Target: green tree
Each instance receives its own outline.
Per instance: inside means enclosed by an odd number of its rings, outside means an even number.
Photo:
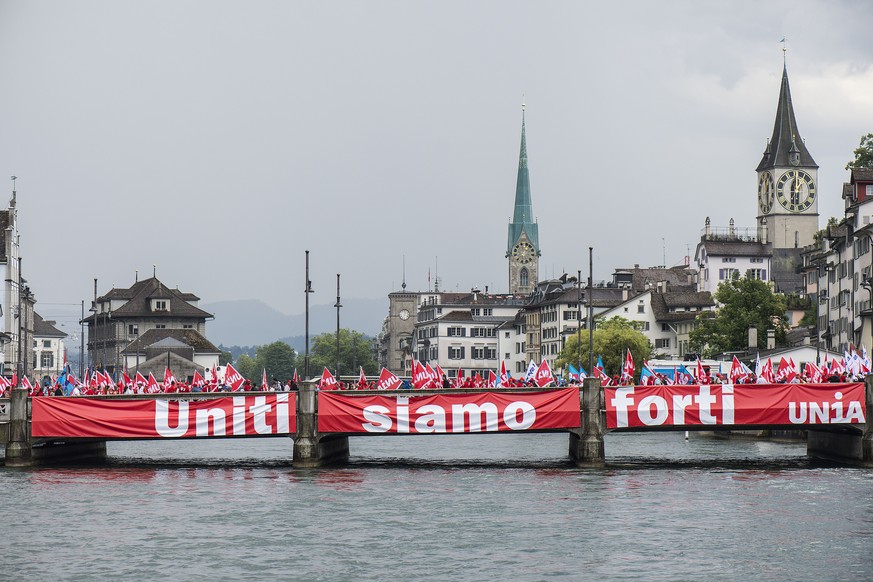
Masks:
[[[593,351],[595,364],[598,356],[602,357],[607,373],[612,374],[620,373],[628,349],[630,349],[637,371],[641,369],[642,360],[650,357],[652,350],[652,346],[646,337],[640,330],[639,324],[620,317],[614,317],[607,320],[596,322],[596,327],[593,333]],[[555,361],[555,367],[564,368],[571,364],[576,367],[580,354],[580,347],[577,340],[577,334],[568,337],[563,350]],[[581,358],[582,365],[590,373],[587,369],[589,361],[589,344],[587,332],[582,333]]]
[[[873,168],[873,133],[868,133],[861,138],[859,147],[854,150],[854,159],[847,164],[845,169],[850,170],[854,168]]]
[[[767,329],[775,329],[776,346],[786,345],[787,323],[785,318],[786,308],[786,301],[784,297],[774,294],[766,282],[752,278],[737,276],[720,284],[714,296],[720,307],[714,318],[708,312],[698,316],[699,325],[690,334],[690,348],[708,357],[722,352],[743,350],[747,347],[749,327],[756,327],[760,337],[765,337]]]
[[[341,329],[339,335],[339,355],[340,375],[357,375],[359,371],[358,367],[362,366],[366,374],[375,375],[378,371],[378,366],[373,357],[371,339],[359,332],[347,329]],[[326,367],[334,373],[337,362],[336,355],[337,337],[335,332],[326,332],[314,337],[310,353],[310,375],[314,377],[321,374],[322,369]]]
[[[254,381],[258,379],[260,370],[257,369],[257,363],[254,358],[246,354],[242,354],[236,359],[235,367],[240,374],[245,378]]]
[[[282,341],[276,341],[276,342],[258,347],[255,362],[256,371],[262,374],[265,369],[269,383],[275,378],[283,382],[293,377],[294,368],[298,366],[296,353],[288,344]],[[260,374],[258,378],[260,381]]]
[[[233,363],[233,356],[230,351],[223,351],[219,356],[219,366],[225,366],[229,363]]]

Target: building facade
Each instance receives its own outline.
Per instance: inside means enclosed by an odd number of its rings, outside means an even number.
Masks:
[[[206,321],[214,317],[198,307],[199,298],[194,294],[168,288],[156,278],[152,277],[135,283],[131,288],[114,288],[94,301],[91,315],[85,319],[88,329],[88,358],[91,367],[114,372],[133,361],[138,368],[155,369],[162,373],[164,368],[161,360],[152,364],[148,361],[170,353],[188,361],[178,360],[174,372],[180,379],[196,370],[202,374],[208,366],[198,365],[193,357],[194,353],[213,352],[209,362],[215,361],[210,369],[217,365],[219,350],[205,339]],[[177,342],[187,343],[187,347],[169,346],[156,352],[150,348],[171,336]],[[174,361],[173,355],[168,355],[168,362]]]
[[[64,367],[66,360],[66,348],[64,340],[68,335],[54,327],[55,322],[45,320],[37,313],[33,313],[33,320],[32,347],[33,351],[31,363],[34,375],[39,378],[46,376],[57,376]]]

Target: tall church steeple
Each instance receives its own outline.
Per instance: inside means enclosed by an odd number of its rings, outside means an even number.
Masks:
[[[536,287],[538,273],[538,258],[541,254],[538,239],[538,226],[533,217],[526,142],[524,103],[522,106],[522,119],[521,142],[513,218],[509,225],[506,256],[509,260],[509,293],[528,294]]]
[[[817,192],[817,166],[800,135],[795,116],[786,67],[784,64],[773,132],[761,160],[756,169],[758,176],[758,209],[757,213],[759,236],[766,230],[774,249],[798,249],[813,243],[815,233],[818,227]]]

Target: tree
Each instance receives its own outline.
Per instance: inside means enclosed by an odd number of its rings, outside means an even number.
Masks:
[[[219,357],[219,366],[225,366],[233,361],[233,356],[230,351],[222,351]]]
[[[854,168],[873,168],[873,133],[868,133],[861,138],[859,147],[855,149],[853,153],[855,158],[846,165],[846,170],[850,170]]]
[[[256,371],[262,374],[265,369],[268,381],[272,382],[273,378],[276,378],[283,382],[292,378],[295,367],[298,365],[295,351],[286,343],[282,341],[276,341],[276,342],[258,347],[255,361]]]
[[[597,322],[593,335],[594,361],[600,356],[608,373],[620,373],[628,349],[630,349],[637,370],[641,369],[641,361],[650,357],[653,348],[646,337],[639,329],[639,324],[620,317],[614,317],[607,320]],[[576,366],[579,361],[580,349],[576,334],[568,337],[563,350],[555,361],[555,367],[560,368],[565,368],[569,365]],[[583,333],[581,349],[581,360],[583,367],[587,368],[589,360],[588,353],[589,344],[587,333]],[[587,370],[590,375],[592,370]]]
[[[378,366],[373,357],[371,340],[362,333],[347,329],[341,329],[339,336],[339,362],[340,368],[339,372],[343,375],[358,375],[360,366],[364,367],[365,374],[374,375],[378,372]],[[318,376],[325,366],[334,373],[337,363],[336,356],[337,338],[335,332],[326,332],[313,338],[310,353],[310,376]]]
[[[721,307],[714,318],[707,312],[698,316],[699,326],[690,333],[690,348],[706,356],[727,352],[743,350],[747,347],[749,327],[756,327],[762,338],[768,329],[775,329],[776,345],[785,345],[787,325],[785,317],[786,309],[786,300],[781,296],[774,294],[766,282],[748,277],[740,277],[735,275],[732,279],[722,282],[713,297]]]
[[[254,381],[260,378],[260,370],[257,369],[257,364],[254,358],[246,354],[242,354],[237,358],[235,367],[240,374],[245,378]]]

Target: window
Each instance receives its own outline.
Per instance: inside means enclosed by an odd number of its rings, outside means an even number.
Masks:
[[[191,324],[183,324],[183,329],[193,329],[193,325]]]
[[[164,329],[166,328],[166,324],[156,324],[155,327],[157,329]]]
[[[51,352],[42,352],[40,359],[40,364],[42,369],[50,369],[54,367],[54,354]]]
[[[529,274],[527,268],[522,268],[519,274],[519,285],[522,287],[527,287],[529,283]]]
[[[166,300],[154,300],[154,311],[167,311],[168,309]]]
[[[724,268],[719,270],[719,280],[728,280],[733,279],[734,275],[738,273],[738,270],[734,268]]]
[[[736,258],[734,257],[723,257],[722,259],[722,263],[734,263],[736,262]]]
[[[637,312],[640,313],[645,313],[645,307],[644,303],[640,302],[637,307]]]
[[[471,311],[471,315],[474,316],[480,316],[480,309],[478,308],[472,308]]]
[[[662,339],[656,339],[655,342],[655,348],[658,349],[666,349],[670,348],[670,338],[666,338]]]
[[[472,359],[477,360],[485,359],[485,347],[477,347],[475,346],[471,348],[471,355]]]
[[[510,336],[510,332],[506,331],[508,332],[505,332],[504,336],[507,340]]]
[[[869,198],[873,197],[873,185],[866,185],[865,187],[866,197]]]
[[[764,259],[760,257],[753,257],[751,258],[750,259],[750,263],[763,263],[764,261]]]
[[[448,350],[448,358],[451,360],[459,360],[464,358],[464,347],[452,347],[450,346]]]
[[[766,281],[766,269],[749,269],[746,274],[747,278],[752,279],[756,279]]]
[[[138,335],[138,325],[132,324],[128,326],[128,334],[134,336]]]
[[[43,340],[43,348],[51,349],[51,340]]]
[[[504,354],[504,360],[509,360],[511,356],[510,357],[510,352],[509,354],[508,352]]]
[[[661,330],[662,332],[666,332],[669,331],[669,325],[665,323],[664,322],[661,326]]]
[[[450,337],[466,337],[466,329],[462,327],[448,327],[447,330],[447,335]]]
[[[493,308],[483,308],[483,316],[492,316],[493,314]]]
[[[641,331],[649,331],[650,329],[650,322],[646,321],[645,322],[641,322]]]

